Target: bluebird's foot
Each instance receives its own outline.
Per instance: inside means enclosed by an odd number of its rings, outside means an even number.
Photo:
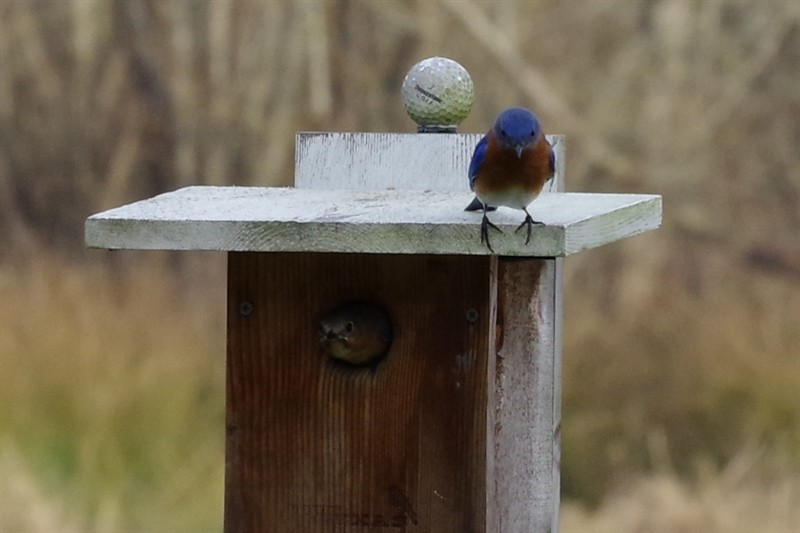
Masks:
[[[525,244],[528,245],[530,241],[532,226],[534,224],[540,225],[544,225],[545,223],[539,221],[533,220],[529,213],[528,213],[527,209],[523,209],[526,214],[526,217],[522,223],[516,228],[515,233],[517,233],[523,226],[527,226],[527,234]]]
[[[486,214],[486,210],[484,210],[481,226],[480,235],[481,243],[485,243],[488,249],[493,253],[495,253],[490,244],[489,237],[489,229],[490,227],[502,233],[502,230],[490,221],[489,220]]]

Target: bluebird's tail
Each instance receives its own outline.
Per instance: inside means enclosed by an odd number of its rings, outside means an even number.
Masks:
[[[467,211],[483,211],[483,205],[476,196],[472,201],[464,210]],[[498,208],[492,206],[488,206],[486,211],[493,211]]]

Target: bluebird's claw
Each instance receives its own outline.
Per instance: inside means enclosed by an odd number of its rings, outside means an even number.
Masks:
[[[532,226],[533,224],[540,225],[545,225],[545,223],[540,221],[533,220],[530,214],[528,213],[527,208],[523,208],[524,212],[526,213],[526,217],[522,223],[516,228],[515,233],[517,233],[523,226],[527,226],[527,234],[525,244],[528,245],[530,241]]]
[[[486,214],[486,209],[484,212],[481,224],[480,237],[481,243],[485,243],[488,249],[493,253],[494,251],[490,244],[489,237],[489,228],[492,228],[502,233],[501,229],[489,220]]]

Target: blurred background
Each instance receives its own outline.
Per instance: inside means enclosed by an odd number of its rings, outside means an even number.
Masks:
[[[568,134],[567,187],[571,191],[661,193],[665,199],[662,229],[566,260],[564,368],[562,531],[568,532],[800,532],[800,3],[793,0],[548,0],[517,2],[463,0],[341,1],[235,0],[0,0],[0,529],[4,532],[221,531],[224,459],[225,255],[216,253],[110,252],[84,249],[83,222],[90,214],[187,185],[291,185],[295,131],[415,131],[399,96],[403,75],[418,60],[438,54],[465,65],[476,85],[476,103],[460,132],[485,132],[502,107],[525,105],[538,112],[547,132]]]

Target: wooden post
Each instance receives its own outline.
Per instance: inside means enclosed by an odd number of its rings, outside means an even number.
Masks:
[[[494,470],[489,480],[495,484],[489,507],[491,513],[488,531],[504,532],[533,531],[549,532],[558,530],[560,478],[561,328],[562,312],[562,267],[560,259],[528,259],[500,258],[498,267],[494,390],[490,397],[490,430],[486,433],[493,438]]]
[[[502,208],[491,217],[505,232],[492,240],[500,256],[490,255],[478,238],[479,215],[462,212],[470,198],[464,177],[476,135],[312,134],[298,138],[297,189],[192,187],[89,217],[85,236],[90,246],[110,248],[223,250],[229,252],[225,531],[321,532],[414,531],[430,533],[555,532],[558,527],[560,431],[561,257],[656,228],[661,222],[661,198],[653,195],[600,195],[552,192],[539,197],[531,211],[547,225],[535,227],[530,246],[513,234],[520,213]],[[360,299],[380,304],[390,313],[395,339],[385,359],[373,368],[346,368],[332,364],[321,353],[317,323],[322,313],[338,305]],[[556,138],[558,189],[563,185],[563,138]]]

